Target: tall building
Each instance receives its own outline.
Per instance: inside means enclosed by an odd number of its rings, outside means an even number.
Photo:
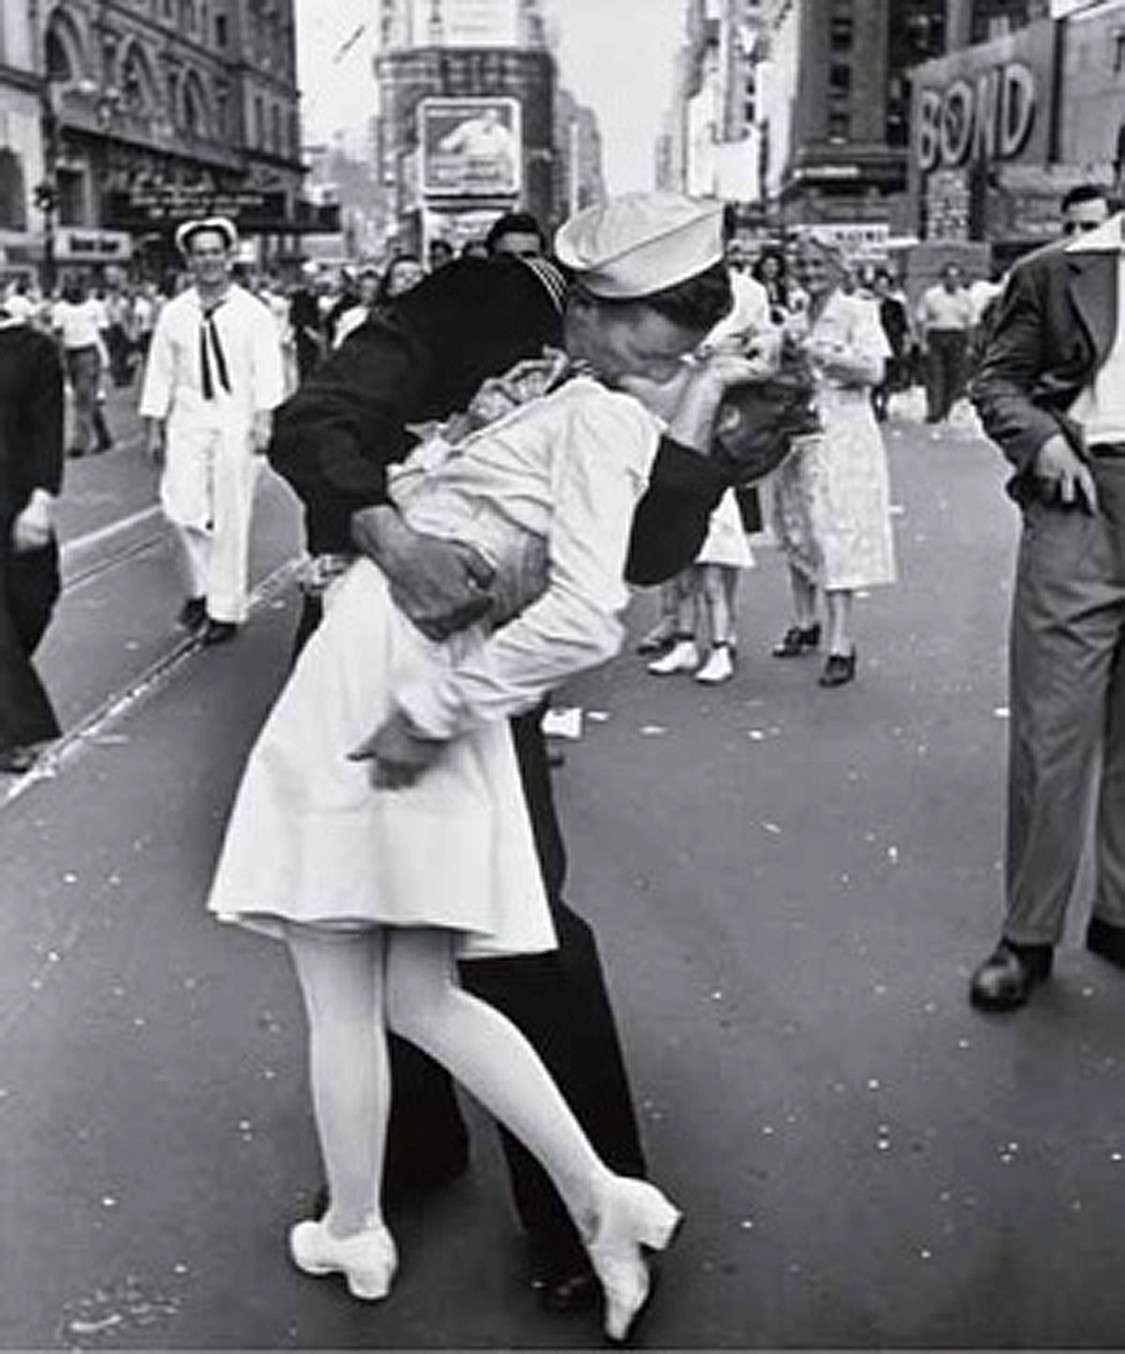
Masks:
[[[1051,7],[1029,5],[1004,24],[991,12],[987,38],[928,62],[914,71],[912,171],[918,233],[931,242],[987,241],[994,262],[1001,267],[1028,249],[1060,236],[1060,202],[1068,188],[1093,182],[1118,197],[1125,186],[1125,0],[1055,0]]]
[[[383,51],[421,47],[541,47],[546,44],[545,21],[539,0],[380,0],[380,45]]]
[[[35,187],[43,181],[41,110],[43,82],[37,54],[36,32],[30,7],[22,5],[0,5],[0,278],[12,272],[29,270],[34,250],[34,234],[36,226]]]
[[[892,230],[910,230],[912,206],[908,192],[913,71],[921,63],[986,37],[1015,31],[1038,19],[1049,7],[1049,0],[765,0],[761,8],[763,36],[757,83],[757,102],[763,127],[766,192],[781,222],[886,222]]]
[[[715,196],[747,205],[762,201],[758,88],[761,0],[687,0],[685,11],[685,42],[676,58],[673,99],[657,144],[657,183],[700,196]]]
[[[31,0],[37,68],[41,83],[46,178],[54,199],[55,250],[58,262],[93,262],[125,254],[150,253],[154,264],[166,258],[176,223],[200,209],[227,210],[265,258],[295,251],[301,220],[301,163],[292,0]],[[5,4],[5,15],[20,6]]]
[[[419,250],[439,236],[456,247],[483,234],[496,215],[519,206],[530,211],[550,230],[572,202],[601,194],[600,139],[592,112],[580,108],[560,87],[541,0],[381,0],[379,12],[380,51],[375,60],[379,127],[379,181],[392,196],[399,243]]]
[[[555,108],[556,154],[555,215],[564,216],[606,198],[606,189],[603,173],[603,145],[598,121],[594,110],[580,104],[566,88],[558,87]]]

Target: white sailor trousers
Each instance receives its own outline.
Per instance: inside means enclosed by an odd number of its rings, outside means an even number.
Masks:
[[[180,543],[190,597],[206,597],[208,615],[217,621],[242,623],[247,610],[250,531],[255,487],[262,459],[252,453],[250,427],[243,419],[233,419],[217,424],[196,425],[172,420],[168,428],[165,468],[161,483],[161,506]]]

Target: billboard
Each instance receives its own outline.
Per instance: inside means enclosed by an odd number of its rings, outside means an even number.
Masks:
[[[519,45],[519,8],[517,0],[443,0],[436,8],[432,0],[414,0],[414,41],[420,45],[431,31],[436,17],[440,24],[441,43],[448,47],[514,47]]]
[[[965,169],[972,163],[1014,162],[1045,164],[1048,159],[1052,128],[1056,32],[1056,24],[1045,20],[1007,35],[919,65],[911,73],[913,91],[914,161],[922,175],[941,169]]]
[[[421,190],[424,197],[514,197],[520,195],[522,159],[521,110],[518,99],[500,98],[427,98],[420,103],[418,138],[421,155]]]

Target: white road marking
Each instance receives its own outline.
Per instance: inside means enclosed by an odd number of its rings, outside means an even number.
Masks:
[[[64,567],[70,558],[82,551],[125,532],[160,515],[162,510],[158,504],[154,504],[85,534],[63,544],[60,553],[60,558]]]
[[[124,687],[113,693],[56,741],[29,772],[13,781],[5,793],[0,793],[0,813],[41,781],[52,779],[100,737],[124,720],[166,685],[192,655],[202,648],[201,636],[184,637],[172,650],[163,655]],[[304,559],[303,555],[290,558],[267,575],[251,592],[248,611],[250,617],[269,604],[295,576]]]

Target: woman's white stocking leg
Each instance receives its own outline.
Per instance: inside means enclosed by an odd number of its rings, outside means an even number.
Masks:
[[[384,938],[379,930],[350,935],[318,935],[309,928],[289,930],[288,943],[302,991],[309,1023],[309,1074],[315,1116],[331,1201],[323,1223],[336,1236],[346,1236],[382,1223],[380,1198],[390,1093],[390,1080],[384,1017]]]
[[[389,1026],[443,1064],[460,1083],[537,1157],[555,1184],[581,1231],[589,1224],[597,1190],[610,1176],[536,1052],[517,1027],[498,1011],[463,990],[458,981],[449,934],[440,930],[398,930],[387,936],[387,1016]]]

